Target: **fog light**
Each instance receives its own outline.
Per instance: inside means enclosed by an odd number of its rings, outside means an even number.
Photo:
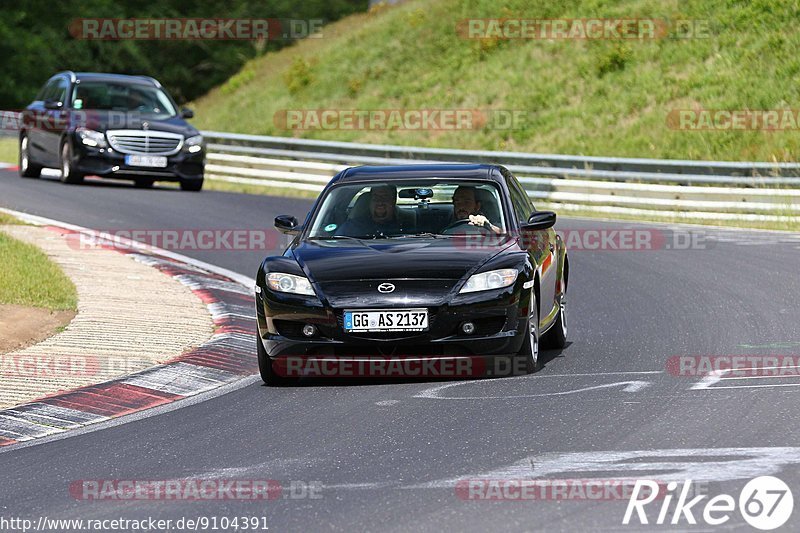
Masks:
[[[309,324],[305,324],[302,329],[302,334],[306,337],[311,337],[315,335],[316,333],[316,327],[313,325]]]
[[[466,322],[462,323],[461,328],[464,334],[470,335],[475,332],[475,327],[474,323],[467,321],[469,322]]]

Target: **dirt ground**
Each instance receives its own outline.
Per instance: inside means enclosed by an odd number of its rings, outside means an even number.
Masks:
[[[75,316],[75,311],[51,311],[44,309],[18,305],[10,305],[2,304],[0,308],[0,354],[5,354],[36,343],[40,342],[58,332],[60,328],[67,325]]]

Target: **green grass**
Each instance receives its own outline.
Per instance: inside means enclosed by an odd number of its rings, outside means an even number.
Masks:
[[[49,260],[43,252],[34,246],[12,238],[0,231],[0,303],[30,306],[54,310],[75,310],[77,306],[77,293],[73,284],[55,263]],[[7,216],[0,212],[0,217]]]
[[[24,225],[24,223],[18,219],[4,212],[0,211],[0,225]]]
[[[429,146],[613,156],[733,160],[795,161],[800,150],[800,134],[796,131],[729,131],[695,132],[670,129],[666,120],[674,109],[778,109],[799,107],[800,33],[795,31],[800,4],[767,0],[631,0],[617,3],[600,0],[518,0],[430,1],[416,0],[349,17],[324,28],[322,39],[310,39],[247,63],[236,77],[195,102],[196,124],[204,129],[337,140]],[[456,24],[465,18],[626,18],[707,19],[712,37],[701,39],[666,39],[639,41],[543,40],[466,40],[457,35]],[[517,130],[489,128],[455,131],[287,131],[274,122],[275,113],[288,109],[506,109],[526,111],[528,120]]]
[[[18,150],[17,139],[14,137],[0,137],[0,162],[5,163],[18,164]]]

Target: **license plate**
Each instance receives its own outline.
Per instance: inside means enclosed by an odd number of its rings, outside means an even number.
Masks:
[[[165,168],[167,165],[167,157],[163,156],[155,156],[133,155],[125,155],[125,165],[131,166]]]
[[[344,329],[348,332],[402,331],[424,331],[428,329],[428,314],[427,309],[408,309],[404,310],[353,310],[344,312]]]

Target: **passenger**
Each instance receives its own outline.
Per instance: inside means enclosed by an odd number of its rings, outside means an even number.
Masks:
[[[394,185],[388,185],[373,186],[370,191],[368,216],[361,216],[347,221],[337,230],[337,235],[346,235],[356,237],[386,235],[396,235],[402,232],[403,228],[397,212],[397,190]]]

